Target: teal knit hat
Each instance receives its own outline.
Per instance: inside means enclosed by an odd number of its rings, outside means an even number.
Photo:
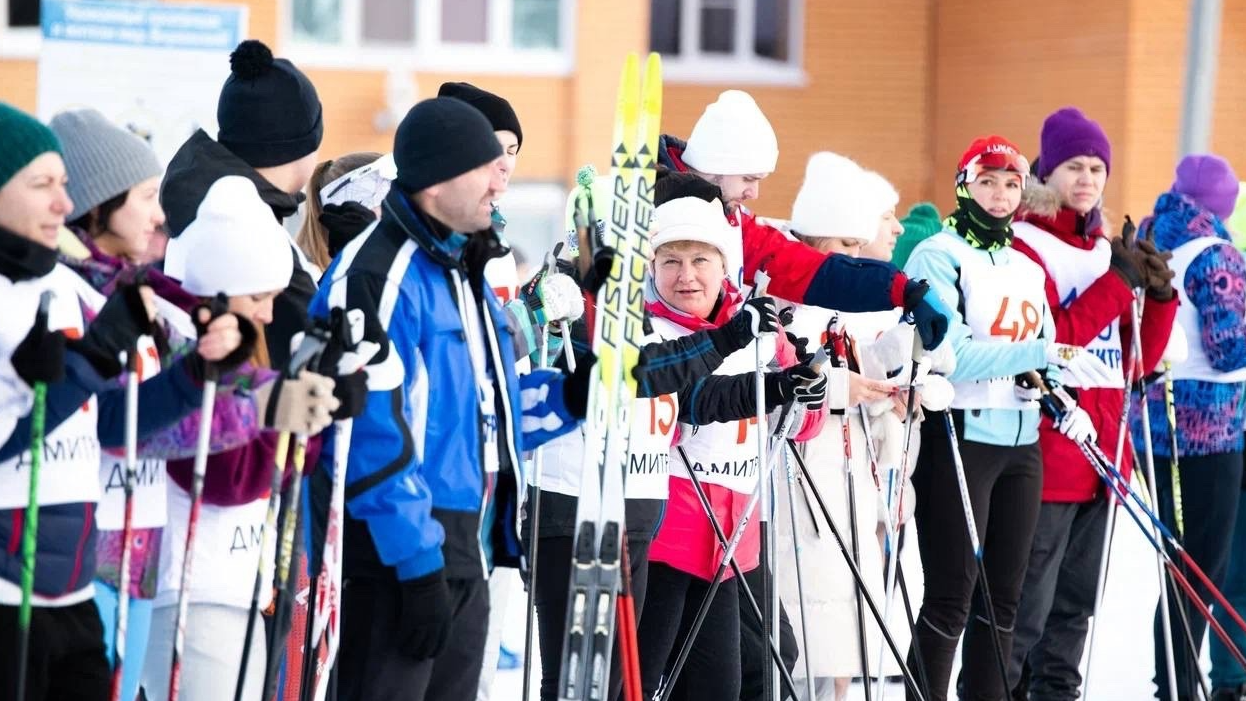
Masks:
[[[4,102],[0,102],[0,187],[4,186],[17,173],[39,156],[48,152],[61,153],[60,143],[51,129],[26,113]]]
[[[943,226],[942,219],[935,205],[927,202],[915,204],[900,222],[904,228],[904,232],[897,241],[892,258],[892,263],[900,268],[904,267],[911,253],[918,244],[942,230]]]

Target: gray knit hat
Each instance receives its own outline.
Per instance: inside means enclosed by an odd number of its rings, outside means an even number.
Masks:
[[[160,176],[164,171],[151,148],[139,137],[115,125],[96,110],[89,108],[58,113],[50,122],[50,127],[61,142],[68,178],[67,191],[75,207],[67,221],[75,220],[112,198],[125,192],[145,180]]]

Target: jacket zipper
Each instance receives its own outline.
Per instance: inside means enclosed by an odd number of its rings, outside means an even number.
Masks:
[[[507,384],[502,370],[503,366],[496,331],[492,323],[492,316],[489,314],[486,301],[482,298],[480,302],[482,312],[490,322],[485,324],[486,334],[488,338],[490,351],[496,371],[495,378],[502,400],[499,411],[499,418],[506,436],[506,448],[511,460],[512,471],[516,484],[516,498],[522,502],[526,495],[526,480],[524,479],[523,468],[518,458],[511,418],[512,409]],[[522,533],[521,522],[522,516],[521,509],[515,508],[515,536]]]
[[[478,520],[476,532],[478,551],[481,567],[482,577],[488,578],[488,564],[483,542],[484,535],[482,530],[484,525],[485,509],[488,497],[488,472],[485,463],[483,435],[481,440],[478,444],[478,460],[482,483],[481,497],[478,509]],[[462,279],[456,269],[449,269],[456,292],[456,306],[463,329],[464,340],[468,343],[469,360],[472,358],[471,339],[471,334],[468,327],[469,321],[463,303],[463,296],[465,292]],[[480,408],[479,395],[479,388],[477,388],[477,419],[478,427],[483,426],[483,416]],[[474,360],[472,360],[473,372],[476,373]]]

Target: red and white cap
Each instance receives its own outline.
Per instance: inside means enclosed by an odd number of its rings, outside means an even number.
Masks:
[[[1003,170],[1021,174],[1024,182],[1030,173],[1030,164],[1017,146],[1001,136],[990,135],[975,139],[962,155],[958,164],[957,184],[965,184],[973,182],[984,172],[990,170]]]

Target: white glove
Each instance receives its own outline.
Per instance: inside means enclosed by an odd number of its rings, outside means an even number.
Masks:
[[[1102,387],[1121,386],[1123,377],[1121,368],[1113,368],[1108,365],[1097,355],[1080,346],[1056,343],[1047,346],[1046,356],[1049,363],[1062,369],[1062,383],[1074,387]]]
[[[1089,415],[1079,407],[1075,407],[1071,410],[1066,412],[1058,427],[1059,433],[1080,444],[1086,440],[1097,441],[1097,432]]]
[[[929,411],[944,411],[950,406],[955,394],[953,386],[943,375],[929,374],[925,378],[920,390],[921,405]]]
[[[257,409],[264,427],[276,431],[316,435],[332,422],[332,412],[338,409],[340,403],[333,395],[335,383],[333,379],[303,369],[296,379],[279,379],[265,384],[256,389],[254,395]]]
[[[562,273],[553,273],[546,276],[540,283],[540,295],[546,320],[550,322],[557,321],[574,321],[580,318],[584,312],[584,301],[579,287],[571,277]]]

